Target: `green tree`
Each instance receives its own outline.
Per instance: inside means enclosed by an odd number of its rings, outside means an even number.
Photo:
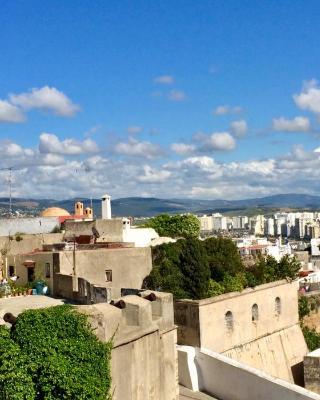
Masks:
[[[28,310],[19,315],[15,325],[10,331],[4,327],[0,334],[0,345],[3,344],[0,356],[0,400],[72,400],[107,400],[110,387],[110,371],[111,343],[106,344],[99,341],[88,324],[86,316],[76,312],[73,307],[64,305],[50,308],[34,310]]]
[[[210,238],[203,241],[204,245],[207,255],[212,279],[219,282],[223,280],[225,274],[230,274],[228,275],[234,276],[238,273],[244,271],[244,267],[236,245],[231,239],[225,238]]]
[[[195,299],[202,299],[208,297],[209,282],[210,276],[210,271],[206,253],[202,243],[199,239],[190,238],[183,241],[183,249],[180,256],[180,269],[183,275],[184,289],[186,291],[188,298]]]
[[[220,295],[225,293],[225,289],[223,285],[221,283],[217,282],[212,279],[210,279],[209,282],[208,293],[208,297],[212,297]]]
[[[174,215],[162,214],[150,219],[143,227],[149,227],[155,229],[157,233],[161,236],[167,236],[177,238],[198,237],[200,233],[200,222],[198,218],[194,215],[190,214],[186,215]]]

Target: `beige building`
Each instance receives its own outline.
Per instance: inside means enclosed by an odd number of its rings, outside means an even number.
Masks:
[[[240,293],[235,292],[198,301],[188,300],[180,300],[175,302],[175,321],[178,326],[178,344],[187,345],[203,348],[224,354],[233,359],[266,372],[276,377],[293,382],[300,383],[303,376],[302,364],[303,358],[307,353],[307,347],[299,324],[298,311],[297,286],[296,282],[280,281],[259,286],[254,289],[249,288]]]

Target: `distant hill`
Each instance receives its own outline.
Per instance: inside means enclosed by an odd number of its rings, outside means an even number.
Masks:
[[[191,212],[201,214],[209,214],[215,212],[223,212],[244,214],[249,209],[251,214],[260,213],[265,210],[272,209],[286,208],[293,209],[320,210],[320,196],[313,196],[302,194],[280,194],[259,198],[236,200],[206,200],[184,199],[168,199],[133,197],[121,198],[112,200],[112,212],[113,216],[121,216],[148,217],[163,213],[178,213]],[[84,202],[86,206],[90,206],[90,199],[82,198],[70,199],[57,201],[52,199],[40,199],[14,198],[12,201],[14,210],[20,209],[22,211],[38,213],[45,208],[53,206],[63,207],[72,213],[75,201],[79,200]],[[92,202],[96,215],[101,215],[101,203],[100,199],[93,199]],[[0,208],[4,209],[8,209],[9,205],[9,198],[0,198]]]

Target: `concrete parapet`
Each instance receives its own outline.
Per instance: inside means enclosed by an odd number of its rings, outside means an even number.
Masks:
[[[196,369],[200,390],[220,399],[227,400],[246,400],[251,399],[268,400],[272,399],[291,400],[305,400],[309,399],[320,400],[320,396],[317,394],[293,384],[267,374],[262,371],[231,359],[225,356],[206,349],[195,349],[195,359],[179,356],[179,361],[185,365],[179,365],[179,371],[184,372],[183,378],[185,383],[190,383],[190,378]],[[177,351],[185,354],[185,345]]]
[[[173,297],[171,293],[156,292],[154,291],[147,290],[140,293],[142,298],[147,298],[153,294],[155,295],[154,301],[151,301],[152,314],[152,318],[155,323],[159,326],[160,331],[166,330],[171,328],[174,324],[173,299]]]

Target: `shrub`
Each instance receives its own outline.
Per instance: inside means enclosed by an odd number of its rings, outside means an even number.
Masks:
[[[0,355],[0,400],[14,399],[39,400],[56,400],[61,399],[72,400],[105,400],[109,394],[110,384],[110,369],[111,343],[101,343],[93,333],[86,316],[78,313],[70,306],[65,305],[43,309],[28,310],[20,314],[15,325],[10,331],[1,330],[0,340],[6,340]],[[12,397],[18,387],[17,397]]]

